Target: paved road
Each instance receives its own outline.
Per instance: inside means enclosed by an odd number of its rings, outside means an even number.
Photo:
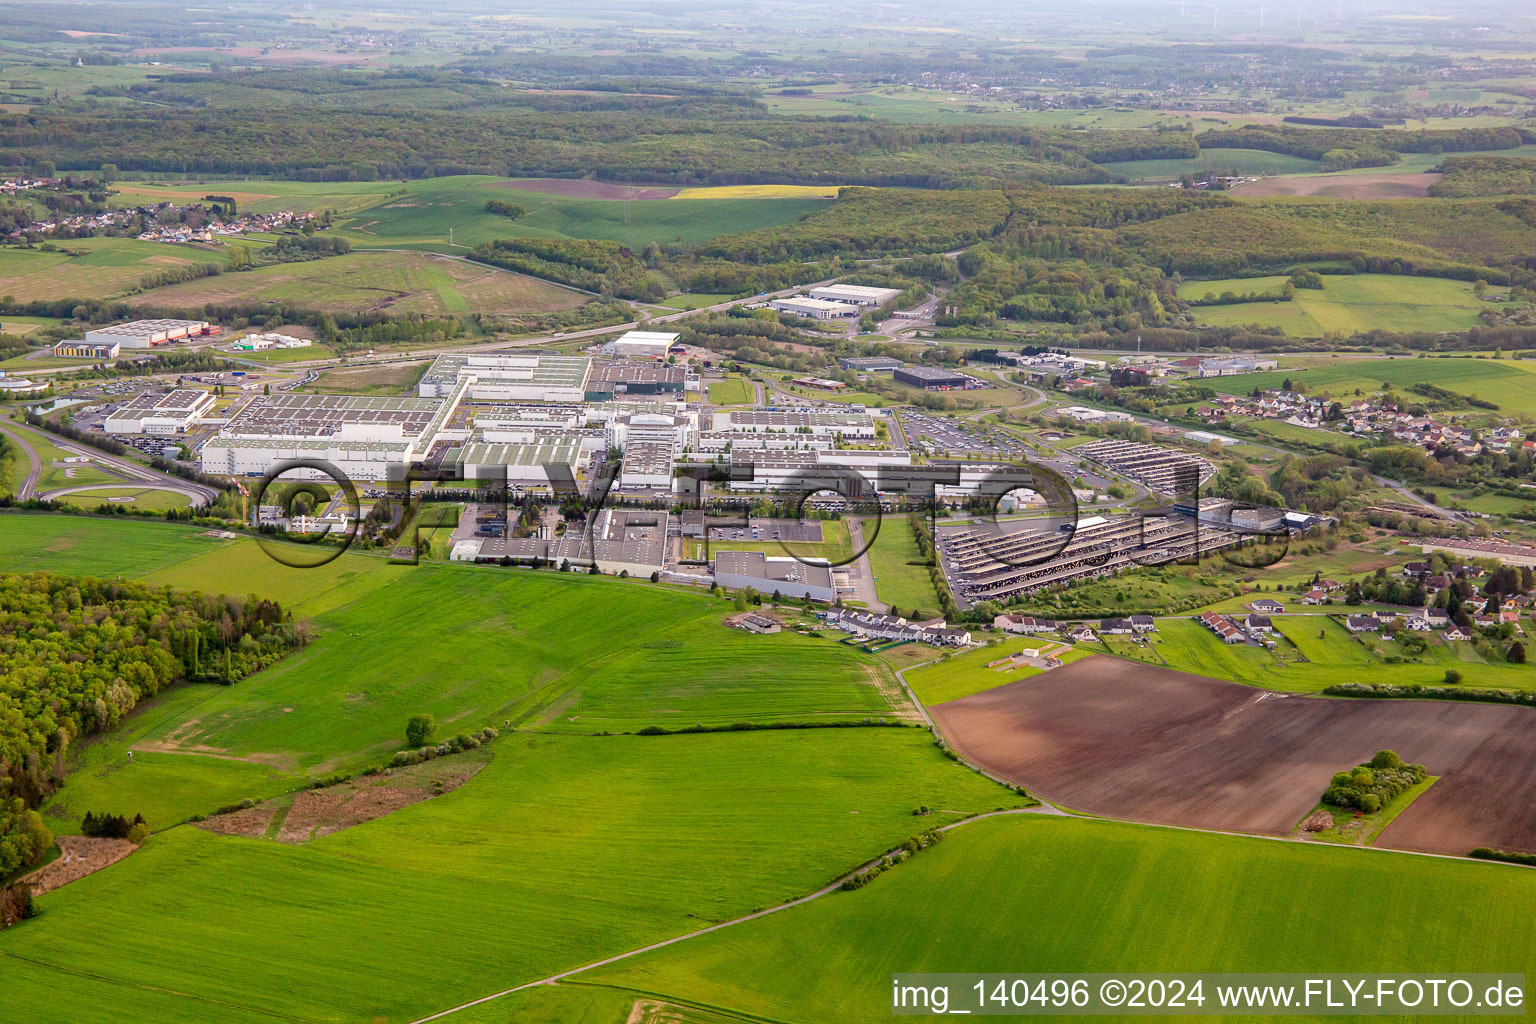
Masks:
[[[1465,517],[1451,510],[1442,508],[1425,499],[1400,482],[1381,476],[1373,475],[1373,479],[1379,484],[1387,487],[1397,492],[1414,504],[1430,510],[1435,513],[1437,518],[1446,517],[1455,522],[1466,522]]]
[[[46,434],[46,439],[55,446],[72,453],[89,456],[93,462],[107,467],[128,478],[130,483],[144,482],[162,489],[172,490],[187,495],[195,507],[202,507],[210,504],[217,499],[219,492],[213,488],[158,471],[131,460],[113,455],[54,434]],[[35,436],[32,428],[16,426],[12,429],[29,436]],[[109,483],[96,486],[111,486]]]
[[[153,482],[146,480],[134,480],[115,483],[101,483],[77,485],[53,489],[38,495],[43,500],[54,500],[74,493],[119,487],[136,487],[149,490],[162,490],[181,494],[189,498],[196,507],[207,504],[196,491],[192,490],[193,484],[174,484]]]
[[[26,500],[34,495],[36,486],[41,474],[41,461],[35,450],[19,432],[4,425],[0,425],[0,433],[15,443],[29,461],[29,471],[16,495],[18,500]]]
[[[870,611],[884,613],[889,606],[879,600],[872,570],[866,551],[849,566],[850,572],[850,581],[854,587],[854,596],[856,600],[864,602]],[[851,542],[854,550],[861,550],[864,546],[863,521],[859,519],[849,519],[848,523]],[[881,528],[888,529],[893,528],[893,524],[887,523]]]

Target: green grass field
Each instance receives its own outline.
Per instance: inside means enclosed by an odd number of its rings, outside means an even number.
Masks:
[[[574,308],[587,300],[579,293],[535,279],[476,264],[441,259],[425,253],[355,251],[348,254],[311,261],[262,267],[153,289],[132,298],[133,304],[151,306],[195,306],[209,302],[251,302],[270,301],[333,312],[387,309],[394,313],[446,314],[455,312],[516,313]],[[251,353],[251,357],[279,355],[295,359],[319,358],[311,348],[271,353]]]
[[[1018,815],[961,826],[937,847],[888,872],[864,887],[577,976],[578,985],[602,985],[769,1021],[875,1022],[891,1019],[890,976],[895,972],[994,970],[1153,972],[1181,971],[1268,972],[1316,970],[1319,963],[1348,963],[1356,971],[1431,970],[1448,963],[1480,963],[1526,972],[1536,969],[1536,942],[1523,909],[1536,899],[1536,873],[1500,865],[1459,863],[1414,856],[1173,831],[1108,822]],[[1372,893],[1368,927],[1340,909],[1358,905],[1362,890]],[[487,1019],[515,1021],[515,1013]]]
[[[1488,305],[1474,297],[1470,283],[1435,278],[1374,274],[1324,276],[1324,289],[1298,289],[1292,302],[1254,303],[1196,307],[1195,314],[1200,323],[1215,326],[1256,324],[1279,327],[1292,337],[1320,337],[1326,334],[1348,335],[1377,329],[1401,331],[1464,331],[1478,324],[1477,313]],[[1278,294],[1286,278],[1281,276],[1185,282],[1179,288],[1180,298],[1196,299],[1230,290],[1242,295],[1251,292]]]
[[[409,181],[341,223],[342,232],[360,245],[448,243],[448,229],[452,226],[454,243],[471,246],[499,238],[530,237],[562,237],[611,240],[638,248],[653,242],[699,243],[722,234],[790,223],[802,214],[826,207],[831,200],[816,198],[759,198],[622,200],[583,198],[519,189],[516,181],[475,175]],[[515,220],[485,211],[485,202],[493,198],[523,207],[528,212]]]
[[[884,519],[869,548],[868,558],[875,580],[876,592],[881,600],[900,609],[907,617],[920,617],[918,611],[936,615],[939,607],[938,597],[931,579],[929,566],[921,563],[921,555],[911,528],[903,517],[892,516]],[[867,543],[873,526],[867,523],[865,537]]]
[[[662,300],[657,304],[674,309],[683,310],[691,310],[718,304],[730,300],[733,296],[729,294],[707,294],[685,293],[672,296]]]
[[[72,1014],[100,1021],[248,1021],[267,1015],[344,1022],[410,1020],[481,994],[796,897],[892,846],[921,827],[911,813],[919,804],[943,809],[920,821],[923,828],[996,806],[1019,806],[1021,799],[941,756],[923,730],[855,729],[664,737],[507,736],[493,744],[489,767],[453,793],[296,848],[262,840],[224,838],[184,827],[162,834],[121,864],[41,898],[42,917],[0,936],[7,977],[7,1013],[38,1020],[59,1009],[63,983]],[[434,936],[403,958],[398,943],[431,923]],[[156,907],[156,927],[145,927],[145,907]]]
[[[1188,159],[1155,159],[1111,162],[1101,165],[1110,171],[1134,180],[1175,180],[1186,174],[1200,176],[1209,171],[1219,174],[1270,175],[1317,172],[1320,163],[1310,159],[1258,150],[1213,148],[1202,151],[1199,156]]]
[[[710,403],[717,405],[742,405],[751,404],[755,397],[755,390],[751,382],[742,378],[732,377],[712,382],[708,386],[708,398]]]
[[[160,512],[170,509],[187,507],[190,502],[184,495],[171,491],[144,488],[132,485],[117,487],[104,487],[86,491],[75,492],[62,497],[65,503],[87,509],[93,509],[102,504],[123,504],[132,508]]]
[[[988,664],[1026,648],[1065,647],[1060,641],[1047,638],[1012,636],[984,648],[946,657],[931,664],[908,670],[904,677],[920,701],[925,705],[939,704],[1033,676],[1047,670],[1021,665],[999,669],[989,668]],[[1070,663],[1095,652],[1070,648],[1055,655],[1064,663]]]
[[[0,295],[9,295],[20,301],[66,297],[99,298],[111,297],[139,284],[144,276],[198,263],[225,264],[226,258],[221,249],[146,241],[129,238],[101,237],[63,240],[52,253],[37,249],[0,249]]]
[[[640,583],[449,565],[396,566],[383,557],[348,554],[318,569],[291,569],[271,559],[252,540],[216,541],[176,525],[59,517],[0,517],[0,553],[7,567],[130,576],[185,589],[235,590],[273,599],[312,621],[320,637],[303,651],[233,688],[187,687],[166,695],[134,717],[134,727],[94,741],[92,762],[104,775],[122,772],[129,748],[209,755],[197,769],[210,779],[248,772],[247,763],[273,767],[288,775],[355,769],[387,759],[399,747],[405,720],[413,713],[432,713],[446,732],[512,720],[523,728],[582,733],[754,722],[810,722],[891,718],[906,705],[880,661],[849,648],[789,633],[764,638],[724,627],[725,601]],[[161,808],[173,821],[210,807],[166,797]],[[134,767],[144,790],[176,761]],[[66,790],[61,799],[74,814],[83,813]],[[566,641],[552,648],[547,638],[558,633]]]
[[[1447,667],[1461,671],[1466,686],[1527,690],[1536,689],[1536,665],[1490,663],[1479,655],[1470,642],[1448,643],[1436,637],[1423,655],[1411,658],[1398,644],[1375,640],[1380,653],[1373,652],[1333,620],[1320,615],[1285,615],[1275,617],[1275,624],[1284,638],[1276,652],[1244,645],[1225,645],[1196,621],[1188,618],[1159,619],[1152,649],[1172,669],[1280,691],[1316,692],[1336,684],[1358,682],[1441,685]],[[1351,609],[1339,608],[1338,614],[1348,614]]]
[[[1328,360],[1306,369],[1296,368],[1211,379],[1213,389],[1232,394],[1246,394],[1256,387],[1263,389],[1279,388],[1286,378],[1303,385],[1309,393],[1319,394],[1326,390],[1339,399],[1352,398],[1357,389],[1368,395],[1387,387],[1403,390],[1416,383],[1427,383],[1464,395],[1495,402],[1505,414],[1536,415],[1536,365],[1526,361],[1453,358],[1387,360]]]
[[[216,550],[228,549],[236,543],[204,536],[201,529],[182,525],[134,519],[120,520],[7,513],[0,514],[0,563],[8,572],[52,571],[109,577],[123,575],[137,577]]]

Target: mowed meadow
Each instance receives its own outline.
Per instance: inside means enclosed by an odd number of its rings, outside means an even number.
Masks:
[[[1478,313],[1491,305],[1477,298],[1470,283],[1444,279],[1384,274],[1324,275],[1322,289],[1296,289],[1292,301],[1255,302],[1195,307],[1195,318],[1201,325],[1278,327],[1291,337],[1318,338],[1328,334],[1348,335],[1376,330],[1403,332],[1422,331],[1464,331],[1479,325]],[[1186,281],[1179,288],[1180,298],[1199,301],[1209,295],[1219,296],[1228,291],[1241,295],[1252,293],[1278,296],[1288,276]]]
[[[421,252],[355,252],[313,261],[274,265],[150,289],[129,299],[134,306],[194,308],[206,303],[267,302],[331,312],[387,312],[392,314],[517,313],[571,309],[587,301],[587,295],[549,283],[490,267]]]
[[[1427,384],[1463,395],[1497,403],[1502,413],[1536,415],[1536,361],[1483,359],[1466,357],[1415,358],[1356,360],[1338,358],[1310,361],[1291,368],[1212,379],[1208,382],[1215,390],[1231,394],[1248,394],[1254,389],[1277,389],[1288,379],[1305,387],[1309,394],[1327,392],[1341,401],[1353,398],[1357,390],[1366,395],[1393,389],[1406,393],[1414,384]]]

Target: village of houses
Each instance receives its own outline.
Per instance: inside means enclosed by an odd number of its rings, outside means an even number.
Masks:
[[[1359,438],[1372,437],[1418,446],[1432,452],[1449,448],[1467,459],[1490,451],[1511,454],[1522,450],[1536,455],[1536,434],[1528,435],[1509,425],[1478,428],[1425,414],[1414,415],[1382,394],[1362,397],[1347,403],[1322,395],[1311,395],[1288,390],[1265,390],[1256,395],[1238,396],[1221,394],[1209,399],[1210,407],[1199,412],[1202,418],[1214,425],[1233,419],[1271,419],[1307,429],[1330,429]]]
[[[214,242],[219,238],[255,233],[274,232],[303,225],[316,215],[286,210],[264,213],[225,214],[222,205],[198,203],[181,206],[167,200],[92,213],[57,215],[49,219],[39,219],[0,237],[7,241],[17,242],[50,238],[67,238],[122,234],[136,226],[142,228],[133,236],[141,240],[169,243]],[[0,196],[15,196],[31,191],[45,191],[63,187],[62,179],[34,178],[0,179]]]
[[[1442,554],[1431,560],[1407,562],[1396,576],[1415,598],[1422,596],[1424,604],[1396,606],[1360,598],[1360,583],[1319,578],[1292,592],[1251,596],[1244,612],[1205,611],[1181,616],[1130,615],[1126,617],[1068,621],[1009,612],[998,614],[979,636],[938,619],[923,622],[839,605],[817,613],[823,628],[844,633],[870,650],[883,650],[906,643],[925,644],[944,651],[986,646],[991,632],[1029,638],[1033,646],[1012,650],[992,662],[989,667],[1004,669],[1025,665],[1046,670],[1062,665],[1061,656],[1079,645],[1099,643],[1106,638],[1129,638],[1130,643],[1147,645],[1163,620],[1189,618],[1199,623],[1217,643],[1276,649],[1282,636],[1275,621],[1283,615],[1331,617],[1354,636],[1375,635],[1387,640],[1416,633],[1448,643],[1469,642],[1479,635],[1495,640],[1524,639],[1536,626],[1536,582],[1530,564],[1517,571],[1519,593],[1505,593],[1501,588],[1510,586],[1508,574],[1495,584],[1484,565],[1458,562]],[[727,624],[754,632],[779,632],[782,623],[769,614],[754,612],[734,615]],[[1454,591],[1457,611],[1446,607]]]

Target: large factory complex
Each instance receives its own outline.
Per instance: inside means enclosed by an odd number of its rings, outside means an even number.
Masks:
[[[1034,518],[984,527],[966,519],[938,530],[939,562],[962,608],[987,600],[1005,601],[1041,587],[1232,546],[1254,531],[1306,528],[1280,511],[1237,510],[1185,499],[1215,468],[1193,452],[1109,438],[1079,447],[1074,458],[1097,473],[1117,474],[1176,504],[1155,514],[1080,517],[1074,524],[1039,518],[1045,507],[1013,450],[972,451],[970,462],[944,458],[943,423],[855,405],[710,406],[697,370],[674,360],[677,334],[633,331],[607,343],[594,355],[515,351],[441,353],[425,371],[411,395],[393,397],[310,393],[245,385],[223,403],[209,390],[187,386],[139,395],[108,411],[98,426],[108,434],[166,440],[191,448],[204,474],[240,478],[320,479],[340,475],[362,489],[400,491],[405,480],[471,481],[474,490],[559,497],[604,495],[601,509],[587,524],[567,525],[551,500],[538,524],[507,523],[506,506],[468,506],[452,536],[450,558],[463,561],[585,566],[835,603],[857,591],[848,568],[790,556],[773,541],[804,543],[823,551],[821,525],[806,509],[829,510],[844,501],[891,510],[908,498],[964,499],[1004,478],[1023,480],[998,502],[1004,512],[1036,505]],[[707,538],[702,512],[675,514],[679,504],[741,510],[765,495],[802,498],[801,519],[753,520]],[[886,370],[922,388],[967,387],[965,375],[869,356],[857,368]],[[889,290],[834,286],[815,290],[809,300],[866,309],[895,298]],[[145,321],[115,329],[113,344],[130,344],[199,325]],[[906,445],[912,431],[933,433],[941,450],[915,453]],[[262,523],[276,522],[280,509],[257,509]],[[699,541],[727,541],[719,552]]]

